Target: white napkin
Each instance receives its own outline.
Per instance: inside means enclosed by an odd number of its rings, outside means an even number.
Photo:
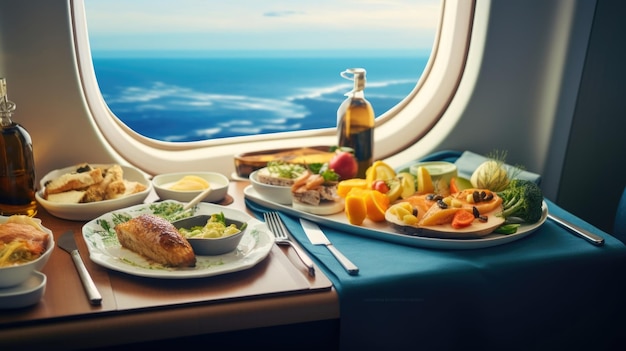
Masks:
[[[462,155],[456,160],[455,164],[457,168],[458,175],[469,179],[476,168],[481,164],[488,159],[487,157],[474,153],[470,151],[464,151]],[[540,184],[541,180],[541,176],[537,174],[524,170],[518,173],[515,178],[528,180]],[[512,168],[514,166],[506,165],[508,167]]]

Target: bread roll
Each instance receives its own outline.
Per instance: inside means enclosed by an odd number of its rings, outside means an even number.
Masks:
[[[160,217],[149,214],[143,214],[128,221],[115,226],[115,230],[119,241],[122,246],[143,256],[163,265],[173,267],[194,267],[196,262],[196,258],[192,248],[188,242],[171,223]]]
[[[47,200],[51,202],[67,204],[74,204],[81,203],[83,198],[85,194],[85,191],[75,190],[66,191],[66,192],[51,194],[47,195]]]
[[[101,182],[96,183],[88,187],[83,198],[82,197],[82,202],[94,202],[101,201],[107,199],[107,190],[110,184],[115,183],[113,182],[123,181],[123,170],[121,166],[117,164],[113,165],[114,166],[109,167],[104,170],[104,176]]]
[[[48,195],[74,190],[83,190],[94,184],[100,183],[103,179],[102,169],[96,168],[91,168],[89,165],[77,166],[77,170],[81,170],[81,172],[75,172],[64,174],[57,178],[52,180],[45,185],[45,194]]]

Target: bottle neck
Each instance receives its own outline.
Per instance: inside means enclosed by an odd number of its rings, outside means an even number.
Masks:
[[[0,112],[0,127],[4,128],[9,127],[13,125],[13,122],[11,118],[11,113]]]
[[[5,78],[0,78],[0,124],[3,128],[12,125],[11,117],[16,107],[14,102],[8,100],[8,98]]]

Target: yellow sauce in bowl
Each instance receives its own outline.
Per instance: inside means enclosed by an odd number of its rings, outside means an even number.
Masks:
[[[169,186],[169,190],[182,191],[190,191],[203,190],[209,188],[210,186],[209,182],[202,178],[197,176],[189,175],[185,176],[178,181]]]

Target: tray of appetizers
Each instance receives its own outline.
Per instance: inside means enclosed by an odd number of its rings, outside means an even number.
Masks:
[[[514,234],[503,234],[491,233],[475,235],[448,237],[450,233],[455,234],[455,230],[446,226],[431,229],[438,231],[436,236],[432,232],[422,233],[418,230],[411,230],[415,227],[407,228],[388,221],[374,222],[366,219],[361,225],[351,225],[343,211],[328,215],[319,215],[298,209],[289,204],[280,204],[267,199],[260,195],[251,185],[244,189],[244,195],[248,200],[265,207],[285,213],[295,217],[304,218],[325,226],[348,233],[361,236],[410,246],[437,249],[474,249],[490,247],[509,243],[523,238],[529,235],[539,228],[547,220],[548,206],[543,202],[543,211],[541,219],[537,222],[532,224],[521,224]]]

